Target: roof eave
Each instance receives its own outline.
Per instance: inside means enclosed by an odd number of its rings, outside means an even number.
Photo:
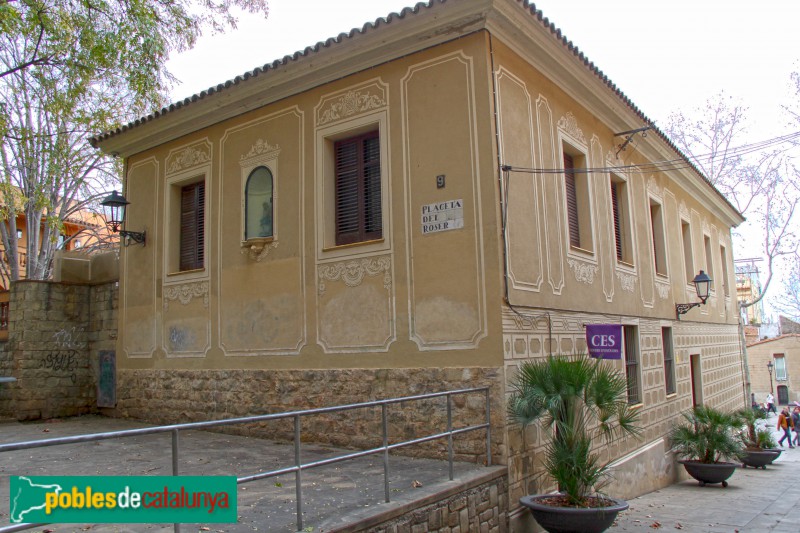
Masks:
[[[127,157],[231,118],[375,66],[472,33],[484,27],[487,11],[491,8],[492,0],[461,0],[457,2],[441,0],[432,2],[428,8],[421,4],[367,25],[360,30],[353,30],[281,59],[179,102],[112,132],[101,134],[90,139],[91,144],[107,153]],[[413,21],[407,16],[413,13]]]

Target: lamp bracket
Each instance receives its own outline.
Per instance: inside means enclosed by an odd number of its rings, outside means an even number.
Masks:
[[[618,158],[620,152],[624,151],[629,143],[632,141],[634,136],[638,133],[642,133],[643,138],[647,136],[647,131],[652,129],[654,126],[646,126],[644,127],[622,132],[616,133],[615,132],[614,136],[624,136],[626,137],[623,143],[617,147],[618,149],[615,155]]]
[[[129,245],[131,240],[135,244],[139,244],[146,245],[146,232],[136,232],[124,230],[120,230],[119,233],[120,237],[122,238],[125,246]]]
[[[680,319],[680,315],[685,314],[691,309],[695,307],[699,307],[702,303],[696,302],[692,303],[686,304],[676,304],[676,316],[679,321]]]

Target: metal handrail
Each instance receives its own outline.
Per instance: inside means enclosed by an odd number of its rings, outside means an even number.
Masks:
[[[402,397],[329,407],[309,409],[272,414],[160,426],[4,444],[0,444],[0,453],[4,452],[68,444],[88,442],[161,433],[171,433],[172,441],[171,451],[173,476],[179,475],[179,435],[180,431],[199,430],[220,426],[268,421],[292,418],[294,422],[294,466],[262,472],[237,478],[238,484],[294,473],[295,477],[297,506],[297,530],[303,530],[302,511],[303,506],[302,489],[302,471],[380,453],[383,453],[385,502],[390,502],[389,477],[389,452],[403,447],[427,442],[447,437],[448,452],[449,480],[454,480],[453,457],[453,436],[477,430],[486,430],[486,466],[492,466],[491,449],[490,403],[489,386]],[[370,407],[381,407],[382,431],[382,446],[306,463],[301,462],[300,448],[301,444],[300,433],[302,417]],[[434,434],[389,444],[387,406],[398,403],[445,397],[447,402],[447,430]],[[485,397],[485,423],[453,428],[452,415],[452,396],[457,395],[482,392]],[[12,533],[46,525],[27,523],[0,527],[0,533]],[[174,524],[174,532],[179,533],[181,524]]]

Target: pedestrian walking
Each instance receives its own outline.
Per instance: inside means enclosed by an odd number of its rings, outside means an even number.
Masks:
[[[774,401],[774,397],[771,392],[767,394],[765,402],[767,413],[772,412],[777,414],[777,410]]]
[[[794,445],[800,446],[800,407],[795,407],[792,411],[791,416],[791,420],[793,424],[795,434],[794,441]]]
[[[777,427],[779,431],[783,431],[783,436],[779,440],[779,445],[783,447],[783,442],[788,439],[789,448],[794,448],[791,432],[791,417],[788,408],[784,407],[778,416]]]

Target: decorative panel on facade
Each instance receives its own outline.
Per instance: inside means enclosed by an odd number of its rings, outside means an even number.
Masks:
[[[122,309],[120,316],[123,323],[122,350],[127,357],[151,357],[156,347],[157,324],[160,312],[157,306],[156,283],[156,253],[159,240],[155,222],[156,216],[156,202],[151,199],[157,198],[157,186],[159,178],[158,163],[155,159],[149,158],[131,166],[128,171],[126,197],[131,204],[136,206],[136,210],[127,223],[128,230],[147,231],[148,246],[127,246],[123,259],[123,267],[125,278],[120,305]]]
[[[303,114],[293,107],[227,130],[221,142],[223,178],[218,198],[221,223],[218,228],[220,245],[219,264],[219,303],[218,326],[219,344],[226,355],[276,355],[297,354],[306,343],[307,317],[305,306],[305,276],[302,264],[304,235],[302,174],[303,166]],[[273,176],[272,211],[272,234],[271,238],[245,240],[244,205],[245,183],[252,169],[265,166]]]
[[[458,54],[414,66],[403,80],[402,95],[404,106],[404,135],[407,174],[408,202],[408,233],[411,263],[410,309],[411,337],[422,350],[473,347],[486,335],[483,278],[483,260],[478,180],[473,68],[472,59]],[[437,201],[446,202],[458,200],[463,201],[463,228],[449,231],[422,232],[423,207]],[[445,175],[448,180],[445,187],[431,194],[431,187],[437,175]],[[456,157],[441,158],[443,153],[460,154]]]
[[[518,172],[507,172],[503,174],[506,217],[509,281],[513,289],[522,291],[539,292],[543,279],[543,253],[540,217],[542,210],[540,198],[542,174]],[[534,148],[534,123],[531,98],[524,83],[502,68],[497,77],[501,148],[501,159],[505,165],[531,169],[535,167]]]

